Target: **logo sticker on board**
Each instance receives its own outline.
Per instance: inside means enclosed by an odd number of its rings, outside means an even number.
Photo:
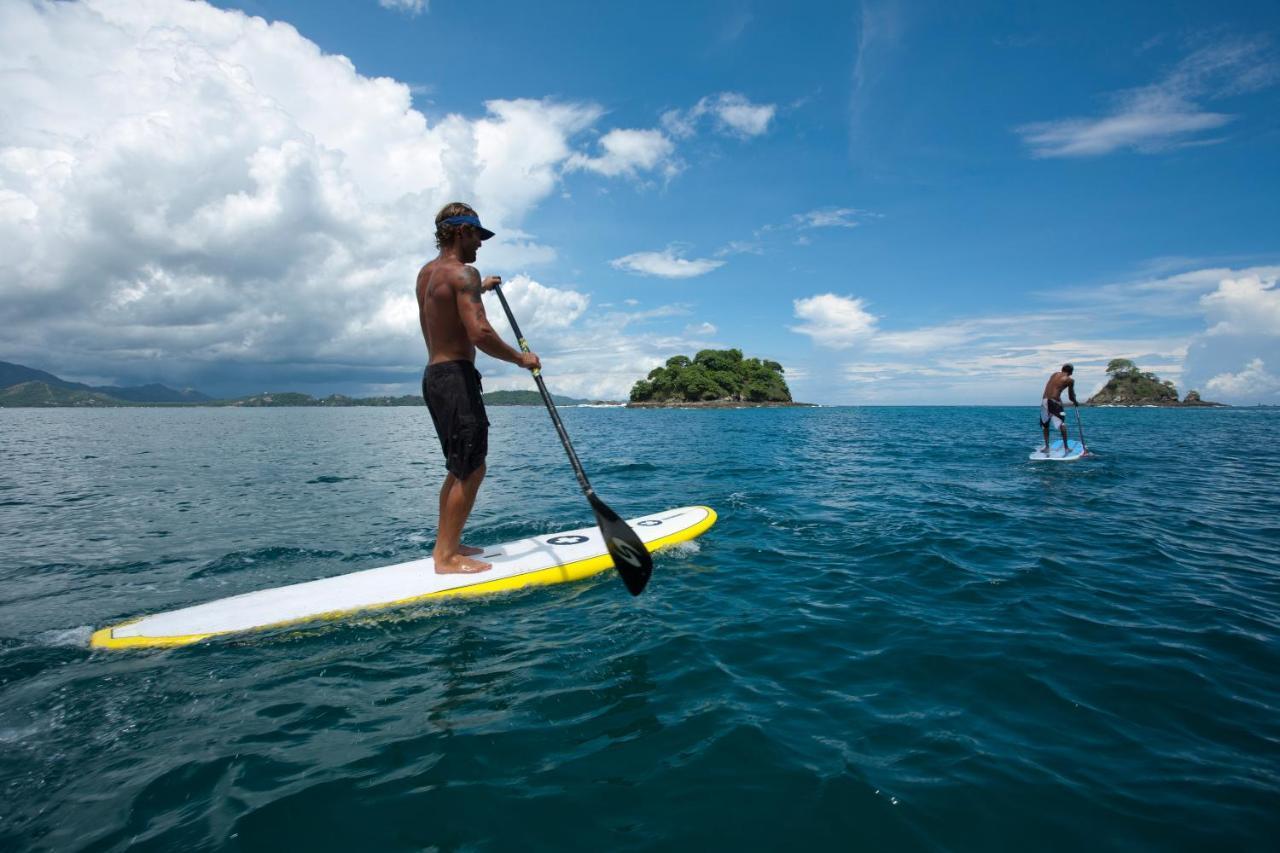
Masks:
[[[664,523],[660,520],[652,519],[646,519],[648,520],[643,520],[636,523],[636,526],[645,526],[643,527],[658,526]]]
[[[580,535],[559,535],[546,540],[547,544],[558,545],[570,545],[579,544],[588,541],[588,537]]]
[[[619,557],[633,567],[638,568],[641,566],[641,560],[633,548],[627,543],[614,536],[609,542],[612,546],[611,551],[615,556]]]

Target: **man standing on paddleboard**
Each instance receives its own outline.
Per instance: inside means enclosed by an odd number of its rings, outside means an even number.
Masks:
[[[1049,433],[1051,425],[1060,430],[1063,441],[1063,457],[1070,453],[1067,428],[1065,424],[1065,411],[1060,399],[1062,391],[1067,390],[1072,406],[1079,406],[1074,392],[1073,365],[1069,363],[1063,365],[1060,371],[1053,373],[1046,384],[1042,397],[1040,418],[1045,444],[1040,452],[1049,455]]]
[[[417,276],[416,291],[422,331],[430,359],[423,378],[423,394],[446,460],[447,475],[440,492],[438,537],[433,554],[436,573],[477,573],[491,569],[491,564],[471,558],[483,550],[461,545],[462,532],[485,474],[489,423],[481,395],[481,376],[475,366],[476,348],[495,358],[532,370],[541,368],[537,354],[520,352],[503,341],[488,322],[480,295],[502,281],[496,275],[482,280],[472,264],[483,241],[495,235],[483,227],[474,209],[464,203],[447,204],[435,217],[438,257],[424,265]]]

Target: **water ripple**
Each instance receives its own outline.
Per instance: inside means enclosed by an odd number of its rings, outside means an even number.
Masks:
[[[424,410],[0,410],[0,454],[6,459],[0,573],[0,846],[22,849],[729,849],[1269,849],[1280,827],[1280,490],[1265,412],[1089,411],[1093,462],[1041,467],[1025,460],[1036,435],[1033,409],[841,409],[724,412],[566,410],[563,417],[600,494],[624,515],[701,502],[717,508],[721,522],[703,539],[661,553],[650,592],[631,600],[612,576],[470,600],[429,602],[369,617],[142,654],[88,652],[85,626],[231,594],[423,556],[431,548],[440,466]],[[481,545],[592,522],[543,411],[495,410],[489,475],[467,538]],[[962,436],[966,452],[941,454]]]

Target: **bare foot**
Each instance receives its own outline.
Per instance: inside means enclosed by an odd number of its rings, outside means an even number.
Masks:
[[[1037,450],[1036,452],[1047,455],[1049,451],[1049,447],[1046,445]]]
[[[472,574],[484,572],[492,568],[492,564],[472,559],[461,554],[457,554],[444,560],[436,560],[435,565],[436,574]]]
[[[483,553],[485,549],[471,546],[461,545],[459,547],[459,554],[466,556],[475,556]]]

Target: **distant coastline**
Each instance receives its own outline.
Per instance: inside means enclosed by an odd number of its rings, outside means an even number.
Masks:
[[[260,408],[275,407],[322,407],[326,408],[424,406],[421,395],[382,396],[358,398],[337,394],[319,398],[300,392],[268,392],[231,398],[216,398],[193,389],[177,390],[156,384],[133,387],[93,386],[66,380],[47,372],[8,362],[0,362],[0,408],[31,408],[220,407]],[[482,394],[487,406],[542,406],[543,402],[540,392],[524,390],[500,390]],[[621,401],[590,400],[553,395],[554,402],[561,406],[594,405],[622,405]]]
[[[215,398],[194,389],[177,390],[158,384],[130,387],[94,386],[68,381],[46,372],[0,360],[0,408],[292,408],[399,407],[424,406],[423,398],[416,394],[359,398],[336,394],[318,398],[301,392],[267,392],[231,398]],[[1138,374],[1114,381],[1081,405],[1098,408],[1178,408],[1209,409],[1219,408],[1276,409],[1280,406],[1265,404],[1235,406],[1201,400],[1193,390],[1181,401],[1172,385],[1149,374]],[[820,408],[821,404],[779,400],[714,399],[706,400],[601,400],[552,395],[557,406],[568,407],[648,409],[687,409]],[[541,393],[531,390],[498,390],[482,394],[487,407],[543,406]],[[1158,393],[1132,393],[1134,384],[1148,385],[1160,385]]]
[[[356,398],[335,394],[320,398],[297,392],[274,392],[227,399],[210,398],[196,401],[136,401],[117,398],[101,392],[83,391],[67,391],[43,383],[31,382],[0,389],[0,407],[9,408],[322,408],[424,406],[424,399],[419,395],[411,395]],[[536,392],[510,392],[497,391],[481,395],[489,407],[543,406],[542,397]],[[600,401],[552,396],[557,406],[624,406],[622,402]],[[531,398],[510,398],[508,394],[530,394]]]

